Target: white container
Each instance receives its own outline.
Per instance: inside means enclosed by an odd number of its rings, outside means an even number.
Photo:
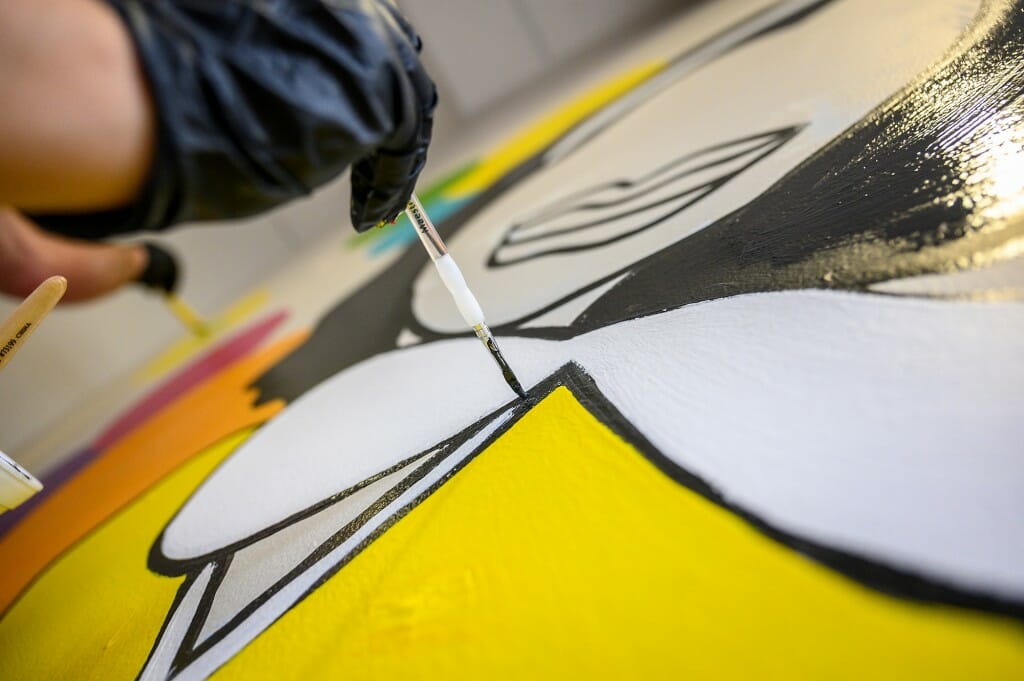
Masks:
[[[25,469],[0,451],[0,513],[15,508],[42,489],[42,484]]]

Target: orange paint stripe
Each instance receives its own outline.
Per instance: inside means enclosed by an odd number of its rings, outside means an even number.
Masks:
[[[285,406],[280,400],[253,407],[258,391],[248,387],[257,377],[304,341],[309,333],[304,331],[290,336],[245,359],[183,395],[99,457],[0,540],[0,562],[5,573],[0,585],[0,612],[5,611],[34,578],[73,544],[184,462],[231,433],[263,423]]]

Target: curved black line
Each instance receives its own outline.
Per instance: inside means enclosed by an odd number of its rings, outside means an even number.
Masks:
[[[500,268],[555,255],[581,252],[605,246],[626,239],[662,223],[703,199],[726,183],[717,181],[658,201],[642,208],[646,210],[678,201],[688,196],[682,203],[666,212],[627,231],[595,241],[547,248],[502,260],[497,259],[498,249],[510,245],[517,246],[521,244],[534,242],[546,238],[592,228],[604,222],[613,222],[628,216],[631,212],[622,213],[591,223],[582,224],[544,235],[540,238],[529,239],[511,244],[503,240],[493,252],[486,263],[489,268]]]
[[[281,529],[318,513],[385,477],[403,468],[416,459],[422,457],[431,451],[432,447],[401,461],[386,469],[277,522],[258,532],[205,554],[186,559],[176,559],[165,556],[162,552],[163,537],[167,529],[181,513],[185,507],[179,509],[161,532],[151,546],[146,566],[154,573],[173,577],[193,572],[225,555],[231,554]],[[213,469],[207,479],[215,474],[218,469]],[[195,489],[199,492],[201,485]]]
[[[532,217],[515,226],[531,227],[549,218],[554,214],[563,211],[573,203],[591,195],[614,189],[620,190],[642,185],[699,156],[719,151],[726,147],[737,146],[756,139],[764,139],[761,143],[724,157],[713,160],[668,178],[651,188],[656,189],[684,176],[694,174],[757,152],[771,146],[777,146],[790,139],[808,124],[803,124],[737,139],[733,141],[714,145],[685,155],[667,163],[655,170],[636,178],[609,181],[592,187],[580,189],[557,199],[536,211]],[[627,202],[640,197],[643,193],[639,192],[634,195],[603,202],[584,203],[573,208],[580,211],[595,210]]]

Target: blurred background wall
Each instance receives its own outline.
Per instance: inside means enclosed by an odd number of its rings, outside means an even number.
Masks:
[[[441,91],[433,144],[423,184],[482,152],[539,115],[625,68],[623,53],[640,60],[645,42],[660,22],[696,3],[683,0],[398,0],[425,40],[424,58]],[[64,306],[54,312],[0,377],[0,448],[17,457],[19,448],[45,434],[61,417],[117,378],[126,375],[183,335],[183,331],[156,296],[134,288],[96,302]],[[309,198],[250,221],[182,227],[155,238],[179,254],[185,269],[182,294],[203,314],[213,315],[310,249],[326,243],[336,249],[349,234],[347,177],[340,178]],[[18,301],[0,295],[0,319],[11,313]]]

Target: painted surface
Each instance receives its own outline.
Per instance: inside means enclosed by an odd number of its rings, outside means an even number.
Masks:
[[[110,430],[120,436],[0,539],[0,564],[13,567],[0,592],[0,678],[310,678],[565,677],[1018,678],[1024,668],[1024,459],[1024,362],[1024,278],[1024,3],[997,0],[807,0],[778,3],[621,82],[546,128],[444,183],[433,196],[450,210],[442,228],[530,395],[515,401],[474,338],[464,335],[446,292],[416,248],[333,304],[310,333],[249,335],[223,363],[210,355],[166,384]]]

